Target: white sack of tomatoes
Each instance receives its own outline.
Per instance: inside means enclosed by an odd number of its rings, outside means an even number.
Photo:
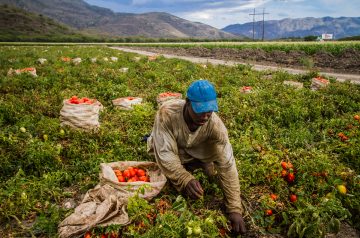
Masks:
[[[124,98],[119,98],[112,100],[113,105],[121,109],[127,110],[131,110],[134,108],[131,106],[141,104],[143,99],[139,97],[122,97]]]
[[[118,161],[120,162],[104,163],[100,164],[101,169],[100,176],[100,185],[106,185],[104,184],[110,185],[130,197],[137,193],[139,194],[139,196],[147,200],[150,200],[159,194],[162,189],[165,185],[167,181],[165,175],[161,171],[157,164],[153,162],[143,161]],[[144,182],[140,180],[136,181],[132,178],[133,176],[129,177],[124,180],[119,181],[119,176],[114,172],[119,169],[122,173],[130,167],[135,168],[144,171],[147,178]],[[138,190],[143,187],[144,189],[144,193],[142,193]]]
[[[60,116],[61,126],[69,126],[74,128],[78,128],[88,130],[98,129],[100,125],[99,120],[99,113],[103,108],[102,104],[95,99],[81,98],[74,96],[69,99],[65,99],[63,102],[63,106],[60,112]]]
[[[323,78],[319,76],[315,78],[312,78],[311,83],[311,90],[315,91],[326,87],[330,84],[329,80]]]
[[[29,68],[15,69],[10,68],[8,72],[7,71],[7,76],[19,75],[25,73],[29,74],[34,77],[37,77],[38,76],[36,72],[36,68],[32,67],[27,67]]]
[[[157,99],[158,106],[160,107],[164,102],[175,99],[180,99],[182,98],[182,94],[181,93],[173,92],[166,92],[158,94]]]

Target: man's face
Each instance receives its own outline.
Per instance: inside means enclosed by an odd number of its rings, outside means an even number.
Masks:
[[[195,113],[192,107],[190,102],[189,113],[189,114],[192,120],[195,125],[200,126],[204,125],[210,118],[212,114],[212,111],[208,112],[200,113]]]

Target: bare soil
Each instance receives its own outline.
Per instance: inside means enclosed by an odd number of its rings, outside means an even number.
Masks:
[[[360,74],[360,51],[352,48],[346,49],[339,55],[334,55],[328,52],[322,51],[314,55],[308,55],[304,52],[298,51],[292,51],[288,52],[276,50],[269,52],[267,52],[261,49],[246,49],[224,48],[215,48],[211,49],[203,47],[182,48],[180,47],[126,47],[128,48],[152,52],[162,54],[169,54],[183,56],[187,56],[200,57],[233,61],[237,61],[252,64],[254,63],[259,64],[285,67],[309,70],[310,69],[325,72],[355,74]]]

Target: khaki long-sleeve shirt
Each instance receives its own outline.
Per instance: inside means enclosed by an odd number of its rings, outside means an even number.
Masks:
[[[228,212],[237,212],[242,213],[242,209],[240,195],[240,188],[238,174],[234,158],[231,144],[230,144],[226,127],[216,113],[213,112],[208,122],[201,126],[194,132],[190,131],[183,117],[183,112],[185,100],[173,100],[163,104],[156,115],[152,133],[148,140],[148,152],[153,153],[158,164],[164,174],[172,183],[178,191],[183,190],[190,180],[195,179],[193,175],[185,169],[183,165],[194,159],[197,159],[204,163],[213,162],[217,171],[225,197],[225,204]]]

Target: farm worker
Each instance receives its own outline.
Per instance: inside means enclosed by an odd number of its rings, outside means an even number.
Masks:
[[[178,99],[171,100],[164,103],[157,112],[152,132],[147,141],[148,152],[154,155],[157,163],[161,170],[179,192],[183,192],[194,200],[203,197],[203,190],[201,185],[197,179],[190,173],[197,168],[202,168],[208,176],[213,176],[217,174],[225,196],[226,211],[235,233],[245,233],[246,230],[242,214],[239,179],[231,144],[230,144],[226,127],[222,121],[216,113],[218,111],[217,96],[214,86],[208,80],[197,80],[191,84],[187,91],[187,96],[186,100]]]

